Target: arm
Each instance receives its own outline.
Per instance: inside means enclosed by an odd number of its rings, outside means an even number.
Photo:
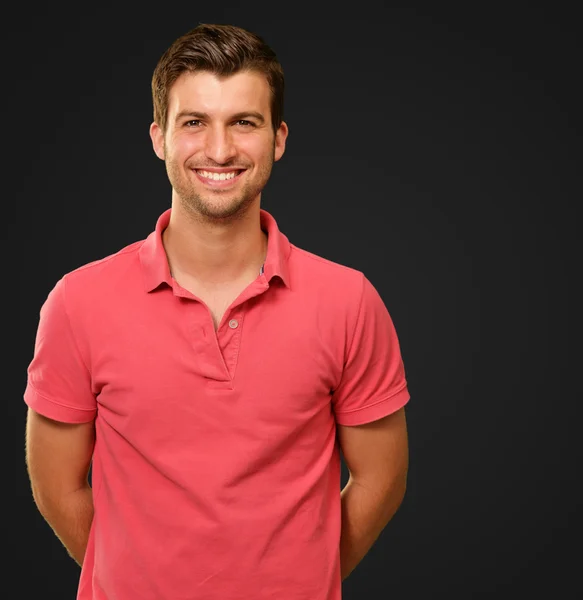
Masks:
[[[81,566],[84,558],[93,516],[93,501],[92,490],[88,482],[88,474],[93,452],[95,437],[94,422],[73,424],[55,421],[43,416],[29,408],[27,417],[26,440],[26,461],[34,500],[42,516],[48,523],[74,560]]]
[[[407,432],[404,407],[394,413],[374,422],[356,426],[337,426],[338,440],[350,475],[348,483],[341,492],[342,523],[340,549],[342,582],[349,575],[370,549],[384,528],[396,512],[402,501],[405,493],[408,465],[408,447]]]

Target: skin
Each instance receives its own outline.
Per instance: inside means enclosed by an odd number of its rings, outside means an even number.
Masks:
[[[266,257],[267,237],[260,227],[260,203],[261,193],[271,174],[273,163],[283,157],[288,130],[285,122],[274,132],[271,122],[271,92],[267,80],[261,73],[248,71],[221,78],[211,72],[183,73],[172,86],[169,95],[167,127],[164,132],[155,121],[149,129],[155,154],[165,163],[172,190],[172,212],[170,222],[163,234],[163,240],[172,273],[205,286],[229,285],[258,270]],[[200,180],[195,169],[227,168],[245,169],[237,180],[227,187],[218,188]]]

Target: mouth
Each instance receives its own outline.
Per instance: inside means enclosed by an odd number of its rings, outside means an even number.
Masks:
[[[216,189],[228,188],[236,184],[239,180],[246,169],[234,169],[230,171],[217,172],[215,171],[210,171],[203,169],[192,169],[199,180],[207,186]]]

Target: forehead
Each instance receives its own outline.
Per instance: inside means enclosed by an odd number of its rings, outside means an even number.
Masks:
[[[260,112],[269,118],[271,92],[266,78],[263,74],[252,71],[247,71],[224,77],[206,71],[196,73],[186,72],[181,74],[170,89],[168,100],[168,111],[171,116],[185,110],[199,111],[218,116],[249,110]]]

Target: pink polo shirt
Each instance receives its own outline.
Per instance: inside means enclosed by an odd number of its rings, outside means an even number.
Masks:
[[[65,274],[56,284],[43,304],[24,400],[33,409],[49,418],[73,424],[95,420],[96,432],[92,477],[95,513],[79,584],[77,600],[341,600],[341,582],[339,553],[341,464],[335,424],[356,425],[378,420],[405,405],[409,397],[396,331],[381,297],[362,272],[321,258],[291,244],[268,212],[261,210],[261,227],[268,235],[268,249],[263,271],[229,306],[216,333],[208,307],[172,279],[161,238],[170,216],[170,208],[159,217],[154,232],[114,254]]]

